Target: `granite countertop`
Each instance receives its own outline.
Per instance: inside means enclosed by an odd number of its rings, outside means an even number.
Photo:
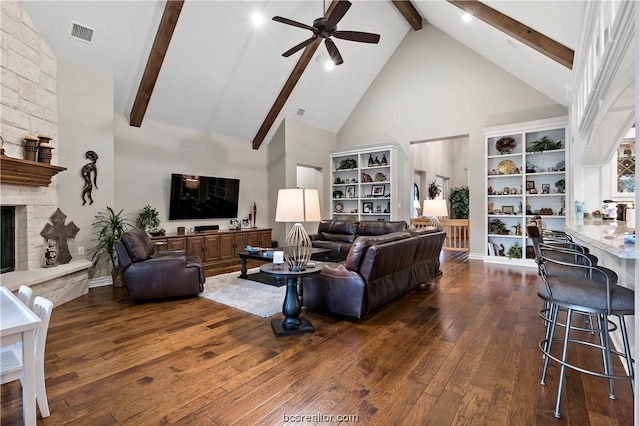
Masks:
[[[616,256],[623,259],[640,259],[640,254],[637,245],[633,245],[626,247],[623,240],[625,232],[633,233],[634,229],[627,227],[624,221],[605,220],[596,222],[590,220],[586,220],[582,222],[570,221],[565,221],[565,229],[568,234],[577,239],[584,241],[587,245],[591,245]]]

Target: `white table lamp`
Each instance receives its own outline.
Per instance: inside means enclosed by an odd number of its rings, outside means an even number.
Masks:
[[[429,200],[424,200],[423,205],[423,216],[431,217],[430,225],[433,226],[442,227],[437,217],[444,217],[448,216],[448,212],[447,201],[443,199],[433,199]]]
[[[311,241],[301,222],[321,221],[320,207],[318,193],[317,189],[279,189],[278,194],[275,222],[295,222],[285,239],[284,252],[284,260],[288,265],[290,271],[304,271],[311,256]]]

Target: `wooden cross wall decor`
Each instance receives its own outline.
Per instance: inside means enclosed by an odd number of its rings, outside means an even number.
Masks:
[[[58,252],[57,261],[62,264],[66,264],[70,262],[72,258],[67,243],[67,238],[74,238],[79,230],[79,228],[72,222],[65,225],[65,223],[67,216],[58,208],[54,214],[50,218],[53,225],[47,223],[40,234],[46,239],[53,239],[57,242]]]

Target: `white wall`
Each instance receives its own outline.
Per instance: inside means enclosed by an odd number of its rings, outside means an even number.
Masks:
[[[279,245],[284,244],[284,240],[286,233],[286,224],[275,222],[275,215],[276,203],[279,189],[287,188],[286,181],[285,146],[285,132],[286,118],[278,128],[270,142],[266,145],[268,154],[268,196],[270,203],[268,214],[269,222],[273,225],[272,239],[278,241]]]
[[[428,197],[427,187],[430,182],[434,180],[436,175],[449,178],[449,189],[468,185],[466,171],[469,147],[468,139],[467,137],[433,141],[412,143],[410,146],[410,157],[413,164],[413,170],[425,171],[426,179],[425,187],[420,189],[421,198],[424,194],[424,200]]]
[[[297,184],[297,166],[300,165],[315,168],[321,170],[324,178],[323,187],[329,189],[331,176],[329,162],[330,152],[336,148],[336,135],[324,130],[310,125],[299,119],[287,118],[285,122],[285,188],[295,188]],[[330,202],[329,197],[325,195],[321,201],[321,211],[323,218],[330,217]],[[308,233],[314,233],[317,229],[317,223],[306,223],[305,228]],[[279,237],[284,242],[284,234]]]
[[[58,82],[59,93],[58,98],[61,149],[59,155],[59,161],[69,169],[60,175],[58,182],[60,190],[58,195],[60,208],[80,229],[75,238],[68,241],[72,256],[78,256],[78,247],[83,247],[87,250],[95,244],[91,230],[91,225],[96,214],[107,206],[113,207],[115,198],[114,163],[113,102],[114,96],[113,77],[59,62]],[[82,191],[85,183],[80,171],[84,165],[90,162],[85,155],[88,150],[95,151],[99,158],[96,163],[97,169],[97,186],[92,189],[93,205],[88,201],[82,206]]]
[[[410,31],[371,86],[338,134],[338,147],[345,148],[392,140],[399,143],[408,160],[399,164],[399,186],[409,188],[413,181],[413,171],[408,161],[410,141],[429,140],[469,134],[469,144],[470,202],[471,254],[484,254],[483,228],[484,183],[483,160],[484,156],[482,131],[483,127],[567,115],[566,109],[432,26],[428,24],[421,31]],[[409,199],[411,190],[401,192],[400,204],[403,214],[400,218],[408,221],[411,213]]]
[[[269,227],[268,215],[269,205],[267,199],[267,155],[265,149],[253,150],[249,141],[239,140],[220,135],[206,134],[197,130],[145,119],[140,128],[130,127],[127,118],[120,114],[116,114],[114,120],[115,150],[115,207],[124,208],[135,216],[138,210],[148,204],[158,209],[163,228],[169,233],[175,233],[178,226],[189,227],[218,224],[221,229],[229,229],[229,220],[168,220],[170,181],[171,173],[180,173],[240,179],[240,188],[238,218],[247,218],[255,201],[257,208],[257,227]]]

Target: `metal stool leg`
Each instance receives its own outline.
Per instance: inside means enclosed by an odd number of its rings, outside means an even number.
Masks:
[[[597,318],[599,330],[599,334],[603,359],[604,374],[608,375],[612,375],[611,351],[607,317],[603,314],[598,314]],[[614,382],[613,378],[608,378],[609,386],[609,397],[612,399],[616,399],[614,387]]]
[[[631,383],[632,393],[635,394],[634,387],[635,378],[634,373],[633,360],[631,356],[628,335],[624,316],[620,315],[618,317],[623,338],[623,342],[628,371]]]
[[[562,357],[562,362],[560,367],[560,371],[556,407],[554,413],[555,418],[560,418],[560,408],[562,392],[566,366],[568,349],[569,337],[571,326],[571,318],[573,311],[572,309],[567,309],[566,329],[565,330],[564,343]]]
[[[555,305],[550,304],[550,313],[551,317],[546,330],[545,341],[543,355],[543,366],[540,380],[540,384],[545,385],[546,383],[546,375],[549,363],[549,358],[546,354],[550,353],[558,315],[559,307]]]

